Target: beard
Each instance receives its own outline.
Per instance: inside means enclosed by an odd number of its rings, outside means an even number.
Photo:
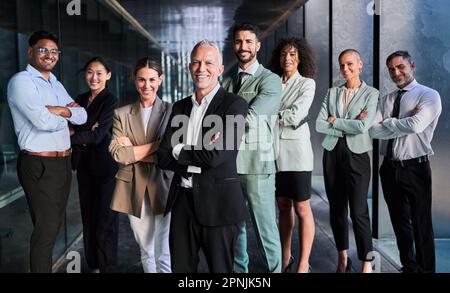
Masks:
[[[257,54],[250,51],[239,50],[236,54],[235,54],[241,64],[245,64],[248,63],[254,59],[256,55]],[[246,58],[241,57],[239,54],[243,52],[245,52],[249,53],[249,56]]]

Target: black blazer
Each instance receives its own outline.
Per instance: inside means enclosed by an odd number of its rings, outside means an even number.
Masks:
[[[178,161],[173,158],[171,140],[173,132],[182,133],[179,143],[186,143],[187,123],[171,127],[172,119],[177,115],[185,115],[189,118],[192,107],[192,101],[190,96],[179,101],[174,104],[171,116],[163,139],[157,154],[160,168],[175,171],[175,174],[169,192],[166,208],[166,214],[171,210],[179,192],[181,177],[193,176],[193,198],[196,216],[201,225],[214,226],[236,224],[247,217],[247,210],[236,168],[236,158],[244,130],[244,122],[240,127],[235,123],[226,126],[226,115],[241,115],[244,119],[248,110],[248,106],[245,100],[238,96],[227,92],[221,87],[207,108],[202,124],[208,115],[217,115],[221,120],[224,126],[221,132],[219,140],[214,144],[212,150],[202,147],[199,142],[196,147],[186,145],[180,153]],[[207,132],[214,127],[203,126],[199,140],[200,141],[207,137],[206,142],[217,132],[214,130]],[[187,174],[187,168],[190,165],[201,167],[201,174]],[[233,143],[225,144],[229,127],[234,127],[234,137],[227,138]]]
[[[73,125],[75,132],[71,137],[71,142],[73,150],[72,157],[72,169],[80,171],[79,168],[81,159],[89,161],[82,165],[87,166],[87,170],[82,171],[87,172],[91,175],[102,176],[114,175],[117,171],[117,165],[110,155],[108,148],[111,140],[114,111],[118,104],[117,98],[108,90],[104,89],[96,97],[89,107],[87,107],[90,92],[84,93],[78,96],[75,101],[82,107],[86,109],[88,117],[86,123],[82,125]],[[96,122],[100,125],[92,132],[91,128]]]

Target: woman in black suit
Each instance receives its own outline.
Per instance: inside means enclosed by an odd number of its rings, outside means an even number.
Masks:
[[[106,83],[111,77],[111,72],[109,68],[101,57],[94,57],[86,63],[84,68],[86,83],[91,90],[78,96],[75,101],[87,111],[88,117],[87,122],[80,126],[74,126],[71,130],[71,141],[73,150],[72,161],[72,168],[77,171],[78,186],[83,228],[83,233],[85,254],[89,268],[94,272],[105,272],[107,268],[116,265],[117,259],[118,225],[118,214],[110,209],[111,198],[115,187],[115,175],[117,171],[117,167],[108,150],[110,144],[114,111],[118,103],[116,97],[106,89]]]

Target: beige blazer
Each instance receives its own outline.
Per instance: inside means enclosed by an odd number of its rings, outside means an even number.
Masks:
[[[148,163],[135,160],[134,154],[132,146],[121,146],[116,142],[116,138],[124,136],[128,137],[134,146],[142,145],[161,140],[170,117],[172,106],[170,103],[164,102],[157,97],[153,106],[147,129],[147,133],[144,133],[144,126],[142,120],[140,102],[133,103],[122,107],[115,110],[113,125],[113,133],[110,145],[109,150],[114,160],[119,163],[119,170],[116,176],[116,184],[111,205],[111,209],[117,211],[140,217],[144,196],[148,191],[151,207],[155,214],[163,214],[170,185],[174,172],[162,170],[158,167],[156,152],[152,155],[153,163]]]

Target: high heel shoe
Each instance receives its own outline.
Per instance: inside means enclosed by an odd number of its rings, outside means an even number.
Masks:
[[[286,267],[283,272],[284,273],[290,273],[293,265],[295,262],[294,258],[291,254],[288,265]]]
[[[348,257],[347,258],[347,263],[345,273],[351,273],[352,260]]]

